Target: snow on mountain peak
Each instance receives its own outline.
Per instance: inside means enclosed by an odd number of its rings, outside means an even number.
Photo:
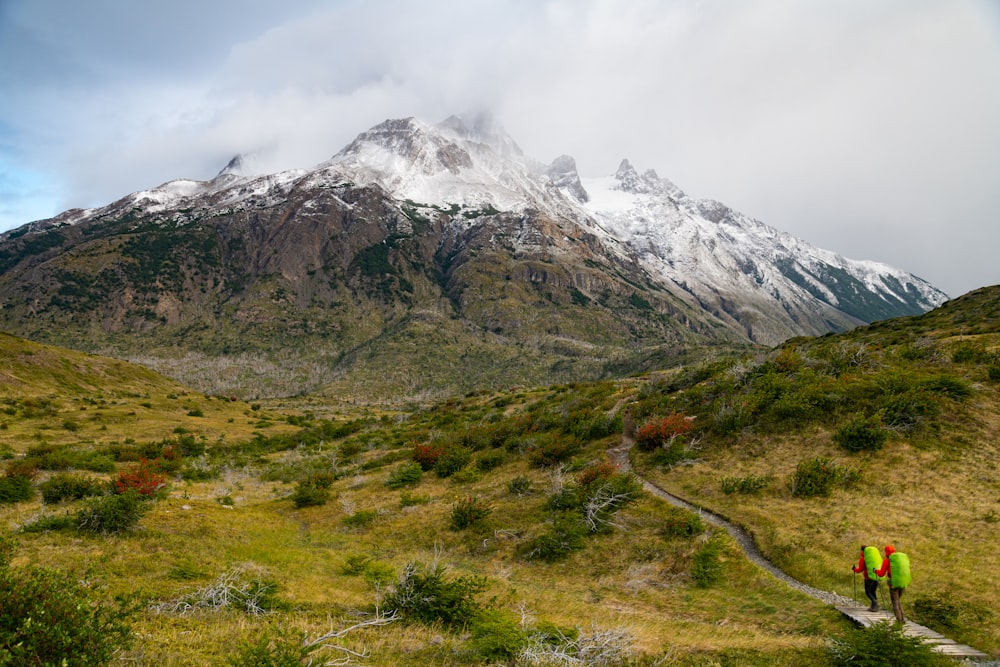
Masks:
[[[546,168],[545,173],[556,187],[563,190],[578,202],[585,203],[589,201],[589,196],[580,179],[574,158],[568,155],[563,155],[558,157]]]

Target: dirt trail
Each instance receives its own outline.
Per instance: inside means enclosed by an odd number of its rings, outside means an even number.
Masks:
[[[832,605],[857,606],[857,602],[848,597],[814,588],[803,583],[788,575],[764,557],[748,532],[716,514],[692,504],[672,494],[640,476],[638,478],[646,490],[674,505],[694,512],[710,523],[726,530],[738,543],[750,561],[758,565],[786,584],[812,597]],[[621,470],[632,470],[628,454],[634,442],[628,435],[622,437],[621,444],[608,450],[611,457]]]

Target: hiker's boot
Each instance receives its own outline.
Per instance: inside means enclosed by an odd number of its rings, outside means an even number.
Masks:
[[[879,605],[876,603],[872,603],[868,610],[870,612],[875,612],[879,611]]]

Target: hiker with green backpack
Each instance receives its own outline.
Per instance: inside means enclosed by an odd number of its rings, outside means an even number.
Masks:
[[[885,545],[885,559],[882,565],[875,573],[878,577],[887,577],[894,615],[899,623],[905,622],[900,598],[912,579],[910,571],[910,565],[908,557],[905,553],[897,552],[892,545]]]
[[[877,594],[880,579],[877,572],[882,566],[882,557],[877,547],[867,546],[862,546],[859,560],[857,565],[852,568],[853,572],[857,573],[861,572],[864,573],[864,586],[865,594],[871,602],[871,607],[867,610],[873,612],[879,610]]]

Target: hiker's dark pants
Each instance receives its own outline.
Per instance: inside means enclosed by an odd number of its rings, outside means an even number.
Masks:
[[[890,597],[892,602],[893,610],[895,617],[899,623],[904,623],[905,620],[900,599],[906,588],[894,588],[890,587]]]
[[[864,586],[865,594],[874,606],[878,605],[877,592],[879,583],[878,580],[868,579],[864,579]]]

